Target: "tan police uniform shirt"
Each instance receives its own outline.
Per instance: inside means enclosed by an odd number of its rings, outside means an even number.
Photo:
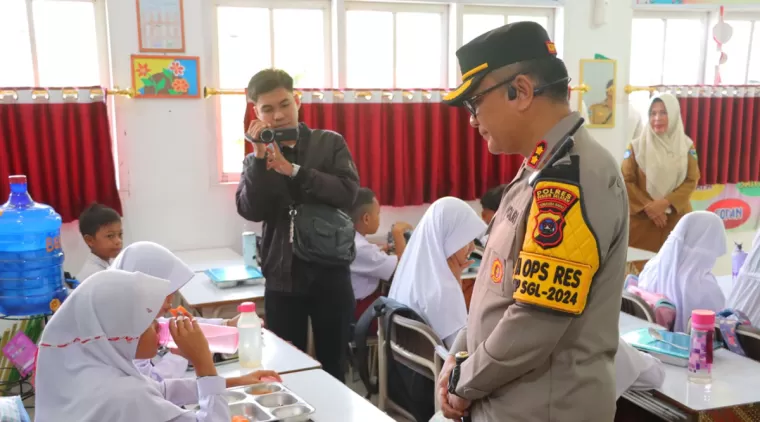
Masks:
[[[543,168],[534,187],[529,186],[528,177],[544,166],[552,152],[581,116],[573,112],[548,133],[508,187],[493,222],[474,290],[466,329],[461,331],[452,348],[452,353],[466,349],[471,355],[462,368],[457,394],[474,402],[471,411],[473,421],[578,422],[611,422],[615,417],[615,389],[614,358],[619,340],[618,325],[628,240],[628,202],[626,190],[616,160],[581,127],[575,134],[575,145],[568,154],[552,166]]]

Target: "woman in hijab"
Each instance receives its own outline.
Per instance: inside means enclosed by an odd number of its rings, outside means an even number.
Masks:
[[[108,269],[93,275],[75,289],[48,323],[41,337],[36,372],[36,422],[68,422],[97,421],[120,422],[148,421],[153,422],[182,422],[231,421],[227,400],[224,398],[225,380],[218,376],[205,338],[195,322],[183,317],[171,321],[171,334],[183,354],[193,363],[198,379],[175,380],[171,383],[160,384],[144,376],[133,364],[134,359],[149,359],[155,355],[158,345],[155,319],[169,290],[169,282],[143,274]],[[178,407],[199,402],[200,408],[197,412]]]
[[[724,308],[725,298],[715,277],[711,271],[718,257],[726,254],[726,235],[723,222],[715,213],[704,211],[696,211],[686,215],[680,220],[655,257],[648,262],[639,276],[638,287],[646,291],[663,295],[676,305],[676,317],[674,327],[674,332],[683,332],[693,310],[704,309],[718,312]]]
[[[466,325],[467,313],[461,282],[462,271],[471,265],[469,257],[474,247],[474,239],[480,237],[485,231],[487,226],[474,210],[462,200],[452,197],[445,197],[434,202],[428,209],[415,229],[397,269],[390,290],[389,297],[413,309],[425,319],[439,337],[449,347],[460,329]]]
[[[169,281],[169,292],[158,315],[163,316],[171,309],[175,293],[194,277],[195,273],[181,260],[164,246],[151,242],[136,242],[125,248],[114,260],[110,268],[133,272],[138,272]],[[188,367],[188,360],[181,356],[175,350],[160,357],[144,360],[136,360],[135,364],[141,372],[157,381],[161,381],[165,379],[182,378]],[[199,323],[236,326],[238,317],[231,320],[226,320],[219,318],[212,319],[196,318]],[[251,377],[242,377],[242,379],[232,378],[228,380],[228,387],[251,384],[258,380],[247,379]]]
[[[753,241],[752,247],[746,259],[739,272],[730,294],[726,307],[732,309],[737,309],[747,315],[753,327],[760,327],[760,231],[758,231]]]
[[[657,252],[682,216],[692,211],[690,198],[695,189],[700,176],[696,151],[690,138],[685,134],[678,99],[671,94],[665,93],[653,98],[650,104],[648,124],[639,137],[633,140],[624,153],[622,172],[625,180],[629,198],[630,226],[629,245],[641,249]],[[637,269],[641,270],[643,263],[637,263]]]

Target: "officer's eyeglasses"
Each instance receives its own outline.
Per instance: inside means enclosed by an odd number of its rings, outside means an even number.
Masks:
[[[523,73],[519,73],[501,82],[496,84],[473,96],[463,101],[464,107],[469,111],[472,116],[477,117],[478,107],[485,95],[495,90],[500,87],[508,84],[514,81],[518,76],[523,75]],[[533,96],[539,96],[549,87],[556,84],[561,83],[569,84],[571,78],[568,77],[539,86],[533,89]]]

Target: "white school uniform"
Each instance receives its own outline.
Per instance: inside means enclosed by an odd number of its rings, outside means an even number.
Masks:
[[[753,327],[760,327],[760,229],[755,236],[750,251],[747,256],[744,263],[739,272],[726,304],[726,308],[736,309],[741,311],[747,315]]]
[[[136,242],[125,248],[114,260],[110,268],[134,272],[139,272],[168,281],[170,285],[168,294],[175,293],[194,277],[195,273],[182,261],[166,248],[153,242]],[[137,360],[133,363],[143,374],[157,381],[183,377],[188,367],[188,362],[185,358],[168,352],[163,358],[158,356],[151,360]],[[221,318],[209,319],[195,318],[201,323],[220,325],[225,321]],[[166,321],[166,318],[159,318],[159,321]]]
[[[94,274],[101,271],[108,269],[111,263],[102,259],[96,255],[94,253],[90,252],[83,266],[77,274],[76,279],[80,282],[82,282]]]
[[[389,280],[395,271],[398,260],[397,256],[393,255],[389,255],[381,250],[379,246],[371,243],[362,235],[358,231],[355,235],[356,257],[350,266],[352,287],[353,287],[355,299],[360,300],[365,298],[375,292],[379,286],[380,280]]]
[[[461,286],[452,273],[446,259],[484,233],[487,227],[478,214],[465,201],[452,197],[444,197],[434,202],[424,214],[403,254],[390,289],[389,297],[415,310],[431,327],[448,348],[456,335],[467,324],[467,312],[464,295]]]
[[[649,390],[658,388],[662,386],[665,377],[664,364],[654,357],[648,354],[637,350],[620,338],[617,352],[615,357],[616,383],[616,398],[620,398],[623,393],[628,390]]]
[[[41,337],[36,370],[36,422],[71,422],[94,421],[123,422],[145,421],[156,422],[202,422],[229,421],[231,417],[225,396],[225,379],[216,375],[199,379],[171,380],[159,383],[143,376],[133,364],[139,338],[152,323],[169,291],[169,282],[148,275],[117,270],[106,270],[95,274],[74,290],[48,323]],[[185,410],[178,406],[199,402],[199,411]]]

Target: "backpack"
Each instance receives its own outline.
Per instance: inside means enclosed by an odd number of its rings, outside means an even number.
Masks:
[[[386,339],[385,345],[381,344],[377,347],[384,347],[387,363],[386,367],[388,384],[388,394],[389,398],[412,414],[417,422],[427,422],[434,414],[435,404],[433,400],[434,381],[401,364],[395,362],[390,346],[390,340]],[[414,310],[392,299],[385,297],[379,297],[372,304],[361,316],[355,326],[354,339],[356,350],[356,364],[362,381],[370,395],[378,393],[379,389],[378,383],[373,383],[370,379],[368,367],[369,357],[366,342],[369,330],[373,320],[380,317],[385,332],[390,336],[392,316],[397,315],[421,322],[426,323]]]
[[[746,356],[736,334],[736,328],[740,325],[744,325],[751,326],[751,323],[747,316],[741,311],[734,309],[726,309],[716,314],[716,319],[718,322],[723,341],[729,350],[741,356]]]
[[[641,289],[636,285],[627,284],[626,291],[627,291],[640,297],[650,306],[654,314],[656,324],[660,325],[672,332],[676,317],[676,307],[668,298],[661,294],[652,293]]]

